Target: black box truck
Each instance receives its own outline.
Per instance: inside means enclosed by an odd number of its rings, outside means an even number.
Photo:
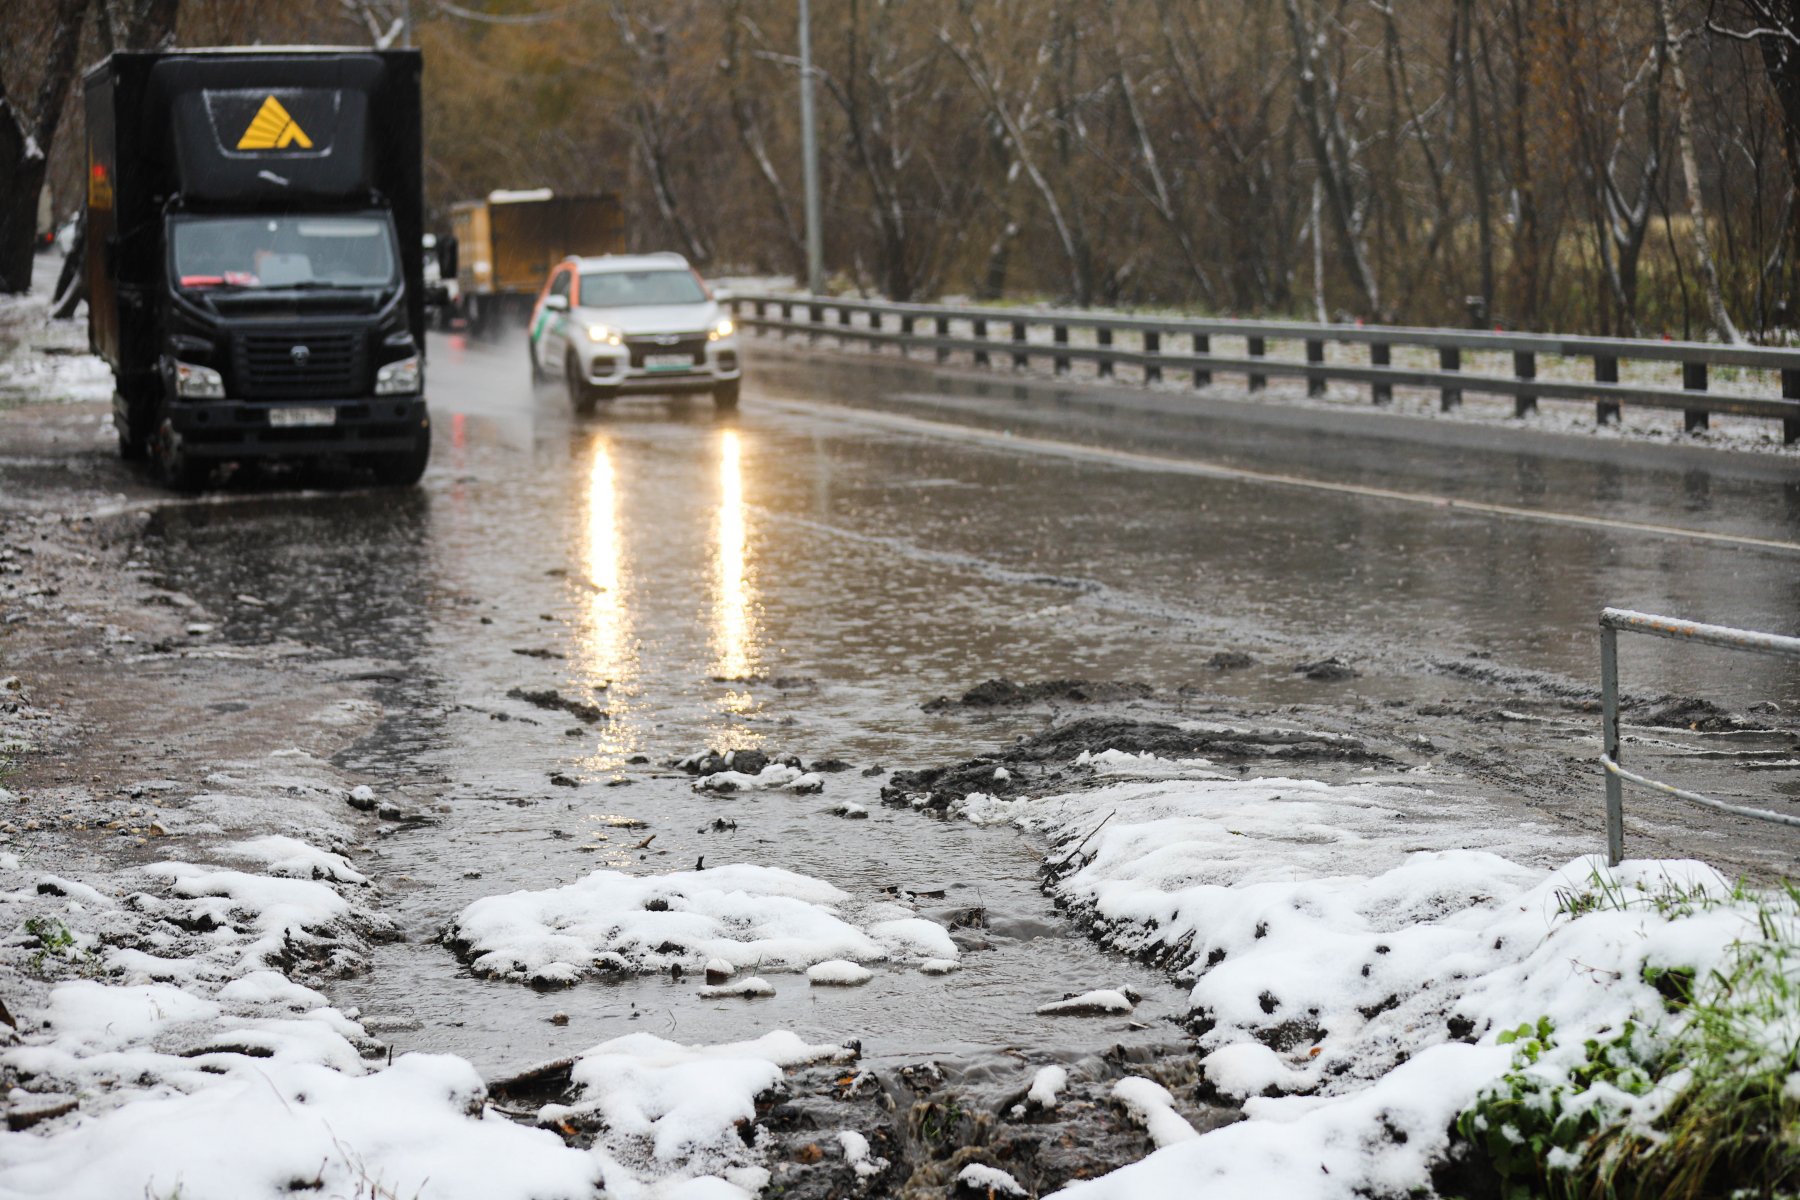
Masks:
[[[89,341],[115,374],[114,420],[125,457],[147,457],[170,487],[198,488],[222,461],[342,455],[368,466],[384,483],[411,484],[424,472],[431,433],[424,395],[425,310],[420,111],[421,60],[417,51],[283,49],[116,52],[86,73]]]

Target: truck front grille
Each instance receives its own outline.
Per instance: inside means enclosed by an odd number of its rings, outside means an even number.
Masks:
[[[235,341],[237,380],[244,399],[335,399],[362,396],[370,390],[364,340],[361,331],[295,329],[241,334]]]

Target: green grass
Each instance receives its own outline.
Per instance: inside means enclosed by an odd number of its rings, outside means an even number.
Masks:
[[[1456,1134],[1489,1161],[1507,1200],[1699,1200],[1800,1197],[1800,890],[1785,882],[1776,893],[1756,895],[1740,887],[1724,897],[1672,886],[1640,901],[1628,900],[1623,888],[1596,875],[1590,886],[1557,898],[1568,915],[1647,904],[1673,919],[1722,905],[1751,905],[1756,915],[1756,934],[1732,944],[1723,966],[1702,974],[1692,968],[1645,966],[1642,979],[1663,997],[1662,1010],[1612,1035],[1586,1039],[1581,1057],[1564,1071],[1551,1065],[1557,1032],[1547,1018],[1501,1034],[1500,1042],[1516,1046],[1513,1068],[1458,1117]]]

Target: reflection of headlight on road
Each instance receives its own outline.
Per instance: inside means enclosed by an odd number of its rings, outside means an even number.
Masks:
[[[587,327],[587,335],[590,341],[603,344],[618,345],[622,344],[622,332],[616,328],[603,324],[594,324]]]
[[[224,399],[225,391],[220,373],[207,367],[179,362],[175,363],[177,394],[183,397],[197,399]]]
[[[729,318],[722,318],[709,332],[709,340],[715,341],[731,336],[735,331],[734,322]]]
[[[375,391],[377,395],[408,394],[419,391],[421,382],[421,366],[419,358],[415,355],[383,366],[379,369],[376,380]]]

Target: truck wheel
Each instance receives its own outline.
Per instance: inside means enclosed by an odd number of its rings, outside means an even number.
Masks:
[[[414,444],[411,449],[385,453],[375,456],[371,464],[377,482],[384,486],[410,486],[416,484],[422,476],[429,461],[431,445],[429,426],[422,426],[416,434]]]
[[[734,380],[718,384],[712,390],[716,408],[723,411],[735,410],[739,403],[740,380]]]
[[[564,372],[571,404],[575,414],[588,417],[594,413],[599,396],[596,389],[586,381],[582,373],[578,358],[571,353],[565,364]]]
[[[175,432],[165,404],[159,414],[154,433],[149,440],[148,453],[155,476],[166,488],[181,492],[197,492],[202,488],[210,473],[209,467],[202,461],[195,460],[181,444],[179,436]]]

